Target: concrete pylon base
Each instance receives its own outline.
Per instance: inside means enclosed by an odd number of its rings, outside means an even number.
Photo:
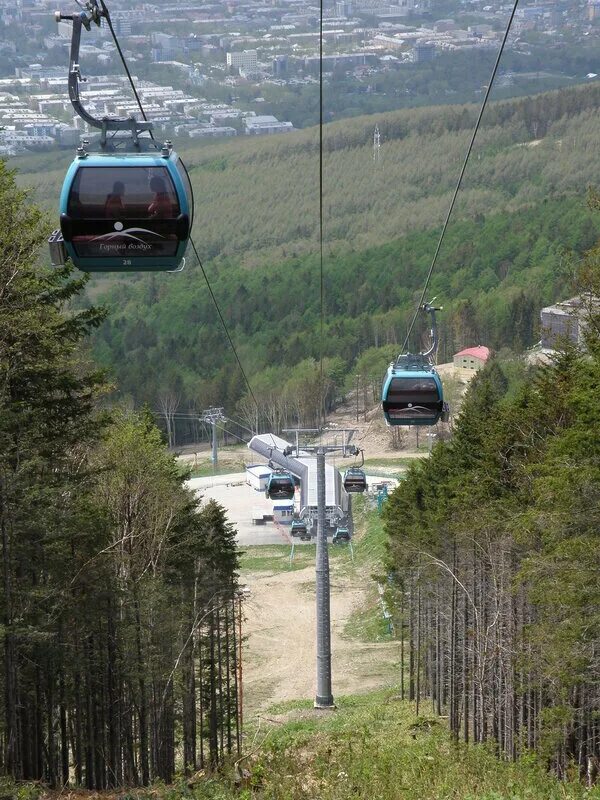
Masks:
[[[314,708],[318,710],[325,709],[335,709],[336,707],[333,700],[333,696],[330,695],[329,697],[323,697],[317,696],[314,703]]]

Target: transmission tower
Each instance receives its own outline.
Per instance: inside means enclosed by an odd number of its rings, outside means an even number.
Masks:
[[[213,469],[216,474],[218,461],[217,436],[217,423],[225,420],[224,410],[223,407],[213,407],[202,411],[201,421],[212,426],[212,455]]]
[[[374,129],[373,140],[373,159],[375,164],[378,164],[380,161],[380,151],[381,147],[380,136],[380,132],[377,124]]]

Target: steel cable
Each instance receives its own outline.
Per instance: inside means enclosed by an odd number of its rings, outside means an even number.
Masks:
[[[190,235],[189,240],[192,247],[212,300],[225,333],[227,339],[232,350],[249,393],[258,409],[258,403],[255,396],[228,328],[200,257],[193,238]],[[104,0],[100,0],[102,11],[106,19],[114,42],[144,121],[148,121],[143,105],[136,88],[110,17],[110,13]],[[150,136],[154,140],[153,130],[149,130]]]
[[[491,75],[469,144],[452,198],[433,257],[419,301],[408,330],[401,351],[405,351],[419,313],[423,305],[428,288],[445,236],[449,223],[462,183],[480,125],[493,85],[518,5],[519,0],[515,0],[512,9],[508,22],[494,65]]]

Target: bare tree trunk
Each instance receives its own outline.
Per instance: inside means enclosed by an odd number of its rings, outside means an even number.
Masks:
[[[138,708],[140,732],[140,751],[141,779],[142,785],[147,786],[150,782],[149,755],[148,716],[148,702],[145,678],[145,666],[142,649],[141,632],[141,620],[139,602],[135,597],[134,603],[136,634],[136,643],[138,674],[138,685],[139,695]]]
[[[4,762],[7,773],[11,775],[17,780],[22,777],[20,767],[21,760],[18,750],[19,742],[17,716],[17,653],[13,627],[12,574],[11,576],[12,562],[9,528],[4,501],[4,488],[3,483],[0,487],[0,527],[2,538],[4,613],[4,662],[5,716],[6,732],[4,738]]]
[[[416,625],[417,629],[416,656],[416,715],[419,715],[421,689],[421,588],[419,584],[417,592],[417,621]]]
[[[409,699],[411,702],[415,700],[415,652],[414,629],[414,604],[413,600],[414,584],[414,577],[411,575],[410,583],[409,606]]]
[[[405,591],[403,586],[401,591],[400,628],[400,677],[401,699],[405,700]]]
[[[469,609],[468,598],[465,592],[463,595],[463,636],[462,651],[462,683],[463,705],[463,736],[465,743],[469,743],[469,724],[470,720],[469,715],[470,711],[469,706],[469,658],[468,654],[469,646]]]

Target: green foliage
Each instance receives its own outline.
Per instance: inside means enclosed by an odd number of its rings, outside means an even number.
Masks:
[[[381,169],[374,168],[372,156],[373,118],[368,116],[328,124],[325,129],[325,238],[332,248],[363,250],[417,230],[426,230],[441,225],[477,112],[473,104],[382,113],[376,120],[382,136]],[[196,199],[197,243],[204,262],[217,258],[225,270],[232,258],[251,266],[293,258],[317,250],[318,224],[318,131],[314,128],[281,137],[245,138],[205,145],[191,144],[180,148],[191,174]],[[600,91],[595,84],[525,98],[493,103],[488,107],[461,195],[457,217],[468,218],[524,208],[558,194],[580,192],[589,182],[600,182],[600,164],[595,159],[600,137],[595,119]],[[65,166],[51,163],[43,171],[35,158],[32,164],[16,160],[25,182],[35,190],[38,201],[54,213]],[[147,276],[141,279],[146,285],[151,279]]]
[[[354,610],[344,627],[344,636],[363,642],[378,642],[392,640],[392,635],[388,623],[384,618],[378,596],[376,591],[372,590],[368,595],[365,605],[361,608]]]
[[[240,555],[240,569],[244,572],[266,571],[276,573],[283,571],[303,569],[315,563],[315,546],[311,544],[302,544],[295,547],[293,560],[290,558],[291,552],[291,545],[277,545],[250,547],[246,547]]]
[[[539,309],[570,289],[563,249],[565,225],[576,253],[591,245],[598,224],[578,199],[564,199],[514,214],[499,214],[482,222],[459,222],[450,230],[430,291],[444,300],[445,312],[440,316],[441,360],[449,360],[459,348],[481,341],[496,348],[509,344],[518,349],[537,341]],[[158,407],[158,397],[169,388],[179,396],[182,410],[202,404],[225,404],[230,414],[237,408],[251,428],[256,424],[256,407],[246,393],[236,365],[202,284],[191,271],[166,284],[158,278],[114,288],[104,298],[116,310],[93,341],[97,358],[114,369],[122,391]],[[320,373],[316,361],[320,352],[318,261],[309,256],[280,266],[265,266],[249,271],[231,265],[211,275],[217,297],[224,306],[232,333],[259,403],[261,415],[273,430],[297,419],[309,427],[319,408]],[[434,249],[436,232],[410,234],[396,242],[357,253],[333,253],[326,262],[327,308],[324,345],[327,404],[352,383],[352,376],[358,373],[377,381],[396,353]],[[544,235],[544,257],[532,267],[531,247]],[[494,283],[484,290],[477,281],[484,270],[495,274]],[[426,331],[418,327],[413,346]]]
[[[583,772],[580,753],[589,743],[580,719],[597,715],[597,702],[588,689],[595,684],[600,633],[597,529],[600,522],[600,413],[597,400],[600,387],[600,318],[594,302],[584,307],[586,353],[567,342],[550,365],[518,370],[512,361],[508,369],[496,358],[470,383],[451,441],[436,446],[430,459],[409,467],[406,479],[391,496],[383,512],[389,540],[389,563],[396,576],[398,599],[423,604],[425,614],[450,614],[452,635],[446,640],[445,634],[426,632],[422,636],[435,636],[440,650],[450,645],[451,675],[463,674],[461,692],[469,679],[478,695],[478,718],[472,721],[471,735],[485,738],[487,730],[498,731],[499,745],[507,754],[518,752],[526,740],[563,776],[572,758]],[[500,728],[490,697],[499,689],[499,675],[511,672],[518,694],[499,700],[515,713],[529,703],[525,687],[535,681],[542,699],[536,711],[537,731],[522,729],[515,715],[510,730]],[[588,299],[598,289],[599,248],[585,255],[580,288]],[[450,707],[450,723],[458,736],[464,725]],[[490,647],[496,647],[494,658],[482,669],[480,660]],[[493,620],[489,628],[482,625],[482,619]],[[464,677],[465,665],[470,663],[468,677]]]
[[[356,526],[364,529],[364,533],[354,542],[355,559],[373,568],[378,568],[382,564],[385,553],[386,536],[382,520],[377,511],[367,511],[364,499],[353,496],[353,510]]]
[[[200,463],[194,467],[190,467],[186,474],[186,479],[188,478],[208,477],[212,475],[223,475],[238,472],[242,472],[244,469],[244,463],[241,459],[239,462],[232,463],[228,462],[217,467],[216,472],[213,465],[210,461],[204,463]]]
[[[186,764],[195,761],[196,685],[188,678],[195,670],[195,642],[206,637],[211,650],[196,675],[210,721],[207,751],[214,766],[223,758],[218,733],[234,718],[235,669],[225,691],[220,677],[223,665],[229,677],[235,656],[230,645],[233,634],[237,552],[234,533],[222,507],[210,501],[198,512],[194,495],[185,488],[182,470],[168,453],[147,409],[138,414],[113,412],[110,420],[96,409],[103,387],[102,374],[88,365],[80,352],[86,336],[101,323],[105,313],[89,305],[79,310],[65,311],[86,280],[71,280],[69,268],[44,273],[31,266],[44,236],[39,212],[27,203],[4,164],[0,163],[0,202],[2,206],[0,281],[0,540],[3,579],[0,601],[3,708],[0,717],[0,732],[6,744],[0,755],[0,771],[16,780],[44,781],[54,789],[73,781],[90,789],[171,779],[175,768],[175,716],[183,731]],[[30,783],[23,784],[22,797],[36,796]],[[219,679],[215,667],[215,641],[218,650]],[[130,750],[117,745],[117,734]],[[130,769],[135,749],[137,765]]]
[[[181,411],[225,404],[229,413],[240,412],[250,428],[262,423],[272,429],[298,422],[309,427],[319,418],[322,401],[329,408],[357,372],[377,381],[401,342],[430,261],[476,111],[471,105],[392,112],[376,119],[383,137],[381,170],[372,166],[372,117],[327,125],[325,139],[325,350],[328,380],[323,388],[315,363],[321,356],[319,260],[317,254],[316,174],[318,138],[314,129],[283,137],[188,146],[185,155],[196,190],[199,250],[259,402],[259,414],[248,396],[197,267],[192,265],[180,276],[145,275],[116,282],[114,278],[100,280],[88,291],[104,298],[114,312],[92,342],[96,359],[112,370],[123,394],[156,409],[167,391],[178,398]],[[446,361],[462,346],[479,343],[521,350],[539,339],[539,308],[569,291],[572,271],[565,250],[578,255],[595,243],[599,224],[574,196],[590,181],[600,181],[600,165],[592,154],[600,151],[595,115],[600,89],[593,85],[493,104],[488,108],[449,233],[430,287],[447,308],[441,321],[441,358]],[[23,178],[46,198],[57,197],[62,168],[40,172],[39,159],[23,165]],[[419,345],[425,330],[418,328],[411,346]]]
[[[272,713],[288,713],[288,720],[273,729],[259,753],[246,763],[251,775],[252,796],[260,800],[298,800],[318,797],[324,800],[392,800],[400,797],[404,800],[540,800],[576,800],[600,796],[596,788],[589,791],[574,781],[559,782],[545,772],[540,763],[528,757],[515,763],[498,761],[493,749],[485,746],[465,746],[452,741],[444,725],[431,718],[415,717],[412,705],[399,702],[393,689],[382,692],[337,698],[337,711],[329,714],[298,706],[273,709]]]

